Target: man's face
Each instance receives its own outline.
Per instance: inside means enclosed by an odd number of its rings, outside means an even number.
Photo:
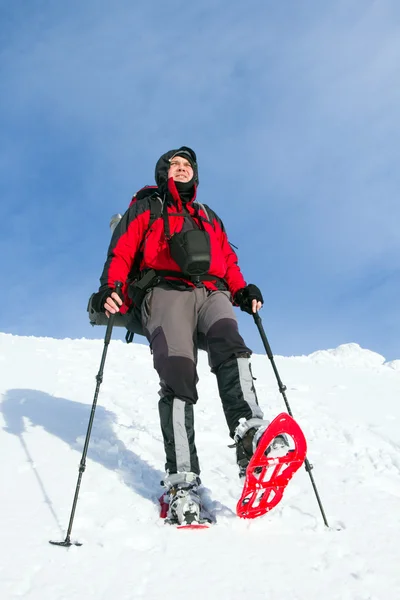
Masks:
[[[193,169],[190,163],[186,158],[179,156],[174,156],[170,161],[170,167],[168,173],[168,178],[172,177],[174,181],[179,181],[184,183],[188,182],[192,179],[194,174]]]

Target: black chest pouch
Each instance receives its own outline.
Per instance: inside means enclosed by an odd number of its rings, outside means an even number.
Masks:
[[[193,229],[187,231],[178,233],[172,236],[169,240],[169,244],[171,256],[178,265],[184,274],[193,276],[206,274],[209,270],[211,261],[210,236],[204,229]]]

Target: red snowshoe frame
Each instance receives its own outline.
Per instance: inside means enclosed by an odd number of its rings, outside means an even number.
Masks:
[[[247,468],[246,477],[242,494],[237,506],[237,513],[239,517],[251,519],[261,516],[276,506],[282,498],[285,488],[295,472],[299,469],[305,460],[307,448],[305,437],[299,426],[291,416],[285,413],[281,413],[272,421],[264,433]],[[271,444],[274,438],[281,434],[287,434],[294,442],[295,448],[289,450],[285,456],[277,458],[270,458],[264,453]]]

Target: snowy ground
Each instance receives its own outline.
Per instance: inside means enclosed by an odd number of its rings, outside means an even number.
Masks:
[[[197,442],[202,466],[203,498],[218,520],[217,526],[201,531],[180,531],[164,525],[158,516],[158,498],[164,460],[157,413],[157,380],[147,346],[111,343],[72,535],[84,545],[67,549],[48,545],[48,539],[64,540],[103,346],[102,341],[29,338],[0,334],[1,450],[1,499],[0,600],[23,598],[31,600],[185,599],[364,600],[400,600],[400,360],[384,364],[384,358],[353,344],[303,357],[275,358],[293,411],[306,435],[314,474],[331,528],[325,528],[306,472],[302,469],[292,480],[280,505],[263,518],[251,522],[238,519],[234,514],[240,487],[213,375],[209,373],[204,354],[200,355],[200,400],[196,408]],[[253,356],[253,367],[258,394],[268,419],[285,409],[266,356]]]

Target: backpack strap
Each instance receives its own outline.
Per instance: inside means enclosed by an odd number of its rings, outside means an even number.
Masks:
[[[198,209],[202,209],[206,216],[207,221],[210,222],[211,222],[206,208],[204,204],[201,203],[196,200],[196,201],[192,203],[195,204],[200,208]],[[199,220],[203,220],[205,219],[198,214],[199,218]],[[199,210],[196,211],[199,213]]]
[[[149,225],[146,234],[153,224],[162,214],[163,206],[163,202],[160,196],[159,196],[157,192],[151,195],[149,199],[151,204],[150,205],[150,214]]]
[[[127,330],[127,332],[125,336],[125,340],[127,344],[133,343],[134,333],[129,330]]]
[[[163,210],[163,201],[156,191],[155,193],[151,194],[149,198],[150,206],[150,215],[148,227],[144,233],[142,241],[140,247],[140,253],[143,254],[144,245],[146,236],[155,221],[162,216]]]

